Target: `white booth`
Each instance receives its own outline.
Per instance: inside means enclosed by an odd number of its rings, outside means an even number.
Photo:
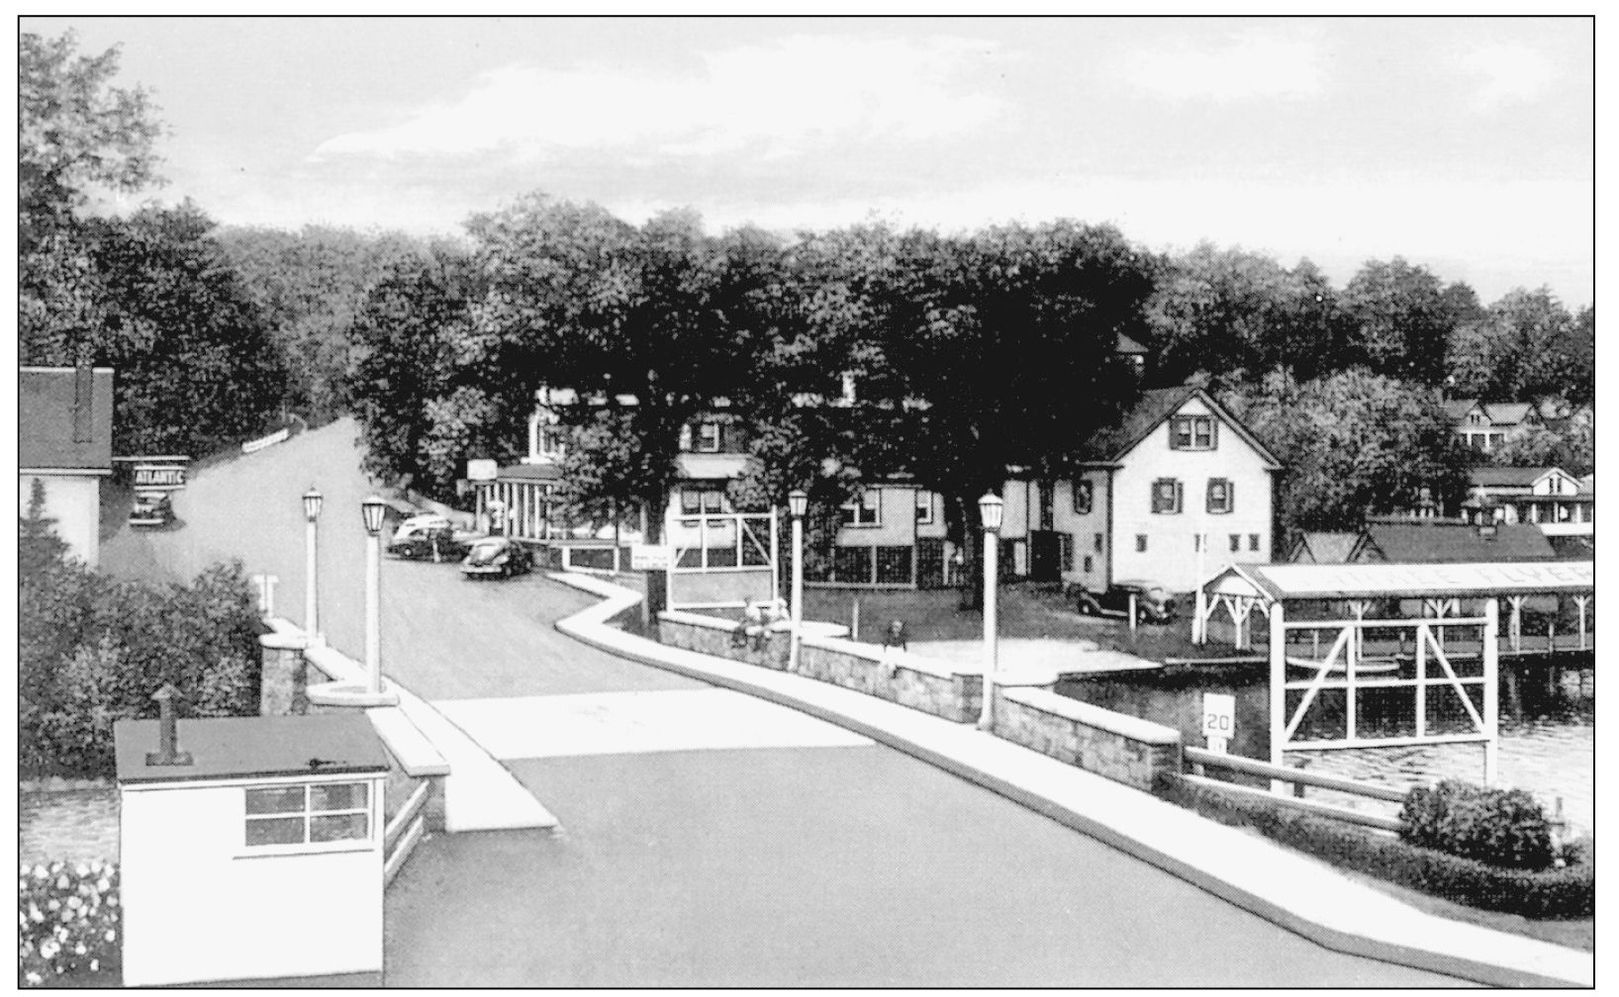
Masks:
[[[120,802],[123,927],[123,980],[129,986],[369,974],[379,983],[383,964],[383,791],[389,765],[382,743],[363,713],[178,720],[165,698],[162,720],[118,721],[114,729]]]

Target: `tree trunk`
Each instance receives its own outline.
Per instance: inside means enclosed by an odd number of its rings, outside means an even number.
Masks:
[[[669,574],[668,570],[649,570],[644,573],[645,597],[642,602],[642,621],[647,633],[654,632],[659,614],[668,606]],[[663,510],[667,508],[667,494],[662,507],[655,507],[652,502],[647,502],[645,539],[649,545],[663,544],[664,539],[663,531],[664,521]]]

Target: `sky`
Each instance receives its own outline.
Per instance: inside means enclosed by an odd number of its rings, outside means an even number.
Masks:
[[[891,18],[26,18],[21,29],[54,36],[71,27],[87,53],[122,45],[120,82],[149,88],[169,131],[161,141],[164,203],[190,197],[220,223],[295,228],[311,223],[453,235],[467,218],[537,189],[559,198],[595,202],[636,223],[663,209],[694,207],[714,231],[750,222],[787,233],[876,219],[953,231],[1066,218],[1117,225],[1129,239],[1156,251],[1181,251],[1204,241],[1270,254],[1289,266],[1308,256],[1341,287],[1366,260],[1402,256],[1448,281],[1467,281],[1487,304],[1511,288],[1547,286],[1573,308],[1593,301],[1594,159],[1593,27],[1590,18],[1071,18],[921,17]]]

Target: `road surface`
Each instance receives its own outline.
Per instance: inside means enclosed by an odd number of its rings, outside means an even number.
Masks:
[[[384,671],[434,703],[501,759],[562,822],[558,831],[435,835],[420,847],[386,898],[387,983],[400,986],[1427,986],[1457,983],[1444,977],[1328,951],[1139,861],[917,760],[791,710],[607,655],[558,634],[551,624],[587,605],[589,597],[538,576],[488,584],[465,581],[451,564],[384,563]],[[279,575],[278,611],[302,621],[303,524],[299,496],[313,482],[324,492],[321,625],[334,645],[359,656],[364,546],[358,504],[369,487],[358,471],[354,425],[346,420],[249,457],[203,469],[176,502],[177,531],[116,536],[104,547],[104,565],[117,574],[184,578],[218,557],[239,556],[250,571]]]

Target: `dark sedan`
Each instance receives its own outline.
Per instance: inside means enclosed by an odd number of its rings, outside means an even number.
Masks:
[[[504,578],[529,572],[533,565],[532,555],[525,546],[509,538],[501,537],[489,537],[474,542],[462,563],[462,571],[469,578],[497,577]]]
[[[1083,615],[1095,615],[1128,617],[1131,595],[1135,595],[1135,610],[1138,623],[1170,623],[1177,615],[1176,601],[1161,584],[1147,581],[1132,580],[1116,582],[1101,594],[1092,593],[1084,586],[1078,586],[1071,592],[1077,611]]]

